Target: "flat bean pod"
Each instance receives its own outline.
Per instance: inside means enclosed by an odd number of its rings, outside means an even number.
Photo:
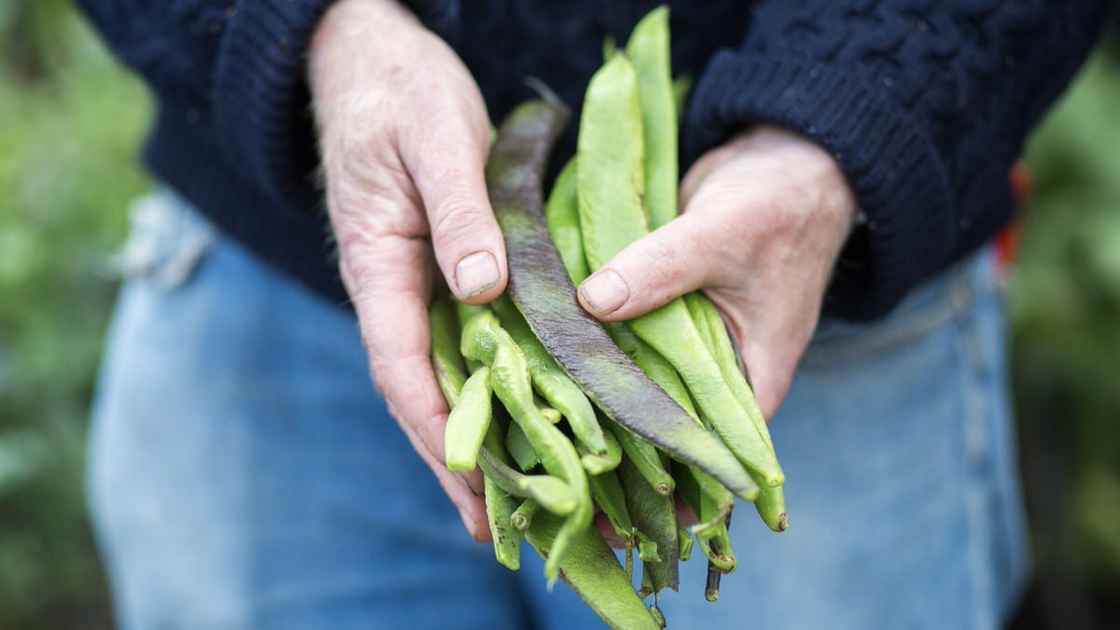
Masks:
[[[643,341],[624,323],[615,323],[608,326],[608,332],[617,345],[659,386],[699,424],[702,424],[687,388],[674,367],[654,349]]]
[[[518,571],[520,567],[520,552],[522,533],[512,526],[512,517],[518,505],[518,500],[509,494],[490,476],[484,475],[484,498],[488,523],[492,539],[492,544],[497,562],[513,571]],[[507,456],[501,449],[501,431],[498,422],[494,421],[487,432],[483,447],[504,462]]]
[[[504,463],[488,449],[484,448],[480,453],[479,463],[486,477],[491,478],[504,491],[512,496],[524,499],[529,498],[533,499],[548,511],[561,516],[565,516],[573,512],[578,504],[578,498],[565,481],[549,475],[526,475],[518,472]]]
[[[447,468],[454,472],[468,472],[474,470],[477,464],[478,454],[491,422],[491,399],[490,372],[488,368],[482,367],[471,375],[463,385],[457,402],[450,412],[445,429],[445,459]]]
[[[720,368],[722,374],[740,405],[746,410],[751,421],[770,450],[774,452],[773,442],[766,422],[752,390],[742,370],[729,333],[715,305],[702,293],[693,293],[684,298],[692,318],[702,332],[703,339]],[[786,511],[783,487],[762,487],[759,497],[755,501],[755,507],[765,524],[775,532],[785,531],[789,525],[789,519]]]
[[[655,492],[663,496],[670,496],[673,492],[676,485],[672,476],[664,467],[656,447],[613,421],[607,421],[606,426],[616,437],[627,460],[638,470],[641,476]]]
[[[678,528],[673,497],[657,493],[645,480],[634,464],[628,459],[624,459],[619,469],[619,477],[624,489],[628,508],[637,530],[657,545],[656,551],[660,561],[643,561],[643,575],[648,577],[655,593],[665,588],[678,589],[679,542],[677,538]],[[639,538],[639,551],[641,551],[641,538]]]
[[[429,320],[431,336],[431,352],[433,368],[439,385],[449,408],[453,407],[467,378],[465,367],[459,351],[459,326],[453,307],[447,300],[437,299],[429,307]]]
[[[692,87],[693,81],[691,76],[687,75],[682,75],[673,80],[673,86],[674,102],[677,112],[678,120],[682,118],[687,104],[687,99]]]
[[[431,311],[432,343],[433,364],[438,382],[450,408],[454,409],[467,378],[458,349],[458,326],[452,306],[445,302],[437,302]],[[484,477],[484,499],[496,562],[515,572],[520,569],[520,550],[521,534],[510,526],[510,518],[516,507],[516,501],[504,491],[491,479]],[[500,449],[500,441],[495,444],[494,438],[499,432],[496,424],[492,418],[485,439],[493,449]],[[452,342],[456,342],[453,347],[449,347]]]
[[[551,584],[558,576],[559,565],[568,546],[578,533],[590,525],[593,515],[593,509],[586,475],[573,445],[557,428],[545,420],[534,403],[527,361],[521,350],[490,311],[484,309],[470,314],[465,323],[461,347],[464,356],[490,366],[493,390],[512,417],[521,427],[548,472],[566,482],[577,496],[577,506],[561,530],[553,547],[553,552],[546,563],[546,574]]]
[[[677,110],[670,66],[669,9],[663,6],[648,13],[634,28],[626,47],[627,54],[632,61],[636,73],[642,122],[645,163],[645,202],[651,228],[655,229],[667,223],[677,216],[678,151]]]
[[[681,562],[687,562],[691,557],[694,546],[694,540],[688,531],[682,528],[678,529],[678,537],[680,549],[679,552],[679,558]]]
[[[488,523],[491,534],[496,559],[500,564],[513,571],[518,571],[520,567],[520,543],[523,535],[510,525],[510,519],[517,506],[517,501],[513,497],[506,493],[492,480],[484,477],[484,497]]]
[[[580,131],[577,168],[580,222],[589,269],[597,270],[628,245],[649,233],[649,227],[641,201],[644,189],[642,124],[636,72],[626,57],[619,55],[611,59],[593,76],[586,95]],[[724,382],[719,368],[706,350],[683,302],[679,298],[630,322],[631,329],[669,361],[684,380],[697,404],[713,421],[713,427],[724,443],[763,485],[778,485],[785,479],[773,453],[768,449]]]
[[[504,121],[487,166],[487,180],[492,204],[505,238],[510,270],[509,294],[542,344],[594,403],[616,421],[680,459],[698,465],[739,494],[750,482],[739,461],[716,436],[700,427],[615,346],[599,323],[580,307],[564,265],[548,233],[540,189],[541,179],[548,151],[566,119],[566,111],[554,102],[534,102],[520,106]]]
[[[565,165],[557,177],[546,205],[546,217],[550,236],[559,254],[573,284],[578,284],[590,274],[585,257],[579,221],[576,162],[574,158]]]
[[[629,579],[610,548],[596,529],[589,528],[579,532],[560,564],[563,578],[571,587],[612,630],[658,630],[662,627],[651,615],[642,601],[634,592]],[[527,533],[527,539],[537,552],[547,559],[551,559],[557,537],[562,526],[559,518],[545,513],[538,513]]]
[[[511,525],[516,529],[524,533],[531,525],[533,519],[540,507],[540,503],[530,498],[523,501],[513,513],[510,519]]]
[[[518,423],[512,422],[509,426],[504,444],[508,452],[518,467],[524,472],[528,472],[541,463],[539,457]]]
[[[534,388],[554,408],[566,419],[577,439],[593,454],[605,454],[607,447],[602,430],[596,418],[594,409],[584,394],[556,362],[536,337],[514,305],[505,295],[492,302],[491,306],[504,328],[525,354]]]
[[[595,503],[604,514],[615,533],[630,546],[635,536],[635,528],[626,504],[625,493],[614,470],[589,477],[590,490]]]
[[[598,475],[608,472],[617,468],[621,461],[622,455],[622,449],[617,439],[610,430],[603,430],[607,451],[603,454],[597,455],[589,452],[583,444],[577,441],[576,446],[584,467],[590,475]]]

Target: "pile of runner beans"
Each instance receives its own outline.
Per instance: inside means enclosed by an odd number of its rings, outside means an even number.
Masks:
[[[677,216],[677,123],[684,87],[670,78],[668,12],[661,7],[642,19],[622,50],[607,45],[605,65],[591,78],[584,103],[576,156],[559,174],[546,205],[541,186],[550,149],[570,116],[562,104],[541,87],[542,98],[517,107],[499,128],[486,171],[491,202],[506,239],[511,280],[507,294],[483,307],[436,299],[431,308],[432,358],[437,378],[451,410],[446,429],[446,466],[461,473],[480,467],[484,475],[486,508],[497,562],[518,571],[523,537],[544,559],[550,587],[561,576],[613,629],[665,628],[656,595],[664,588],[678,589],[678,562],[689,558],[695,543],[709,562],[705,595],[710,602],[718,599],[720,575],[734,571],[737,562],[728,533],[735,496],[753,502],[763,522],[776,532],[788,527],[782,488],[784,479],[765,422],[718,310],[701,292],[687,295],[635,320],[603,325],[591,318],[577,303],[575,286],[629,244]],[[599,511],[626,548],[622,563],[592,520]],[[695,524],[685,529],[678,523],[676,498],[694,514]],[[633,585],[633,553],[643,565],[639,591]]]

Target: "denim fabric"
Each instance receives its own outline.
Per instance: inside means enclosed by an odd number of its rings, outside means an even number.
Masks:
[[[520,574],[497,566],[489,547],[472,543],[432,476],[417,458],[371,385],[355,322],[348,310],[325,302],[258,262],[234,243],[215,234],[190,207],[166,192],[143,202],[155,217],[138,223],[131,251],[149,253],[151,260],[132,260],[109,337],[94,413],[89,483],[97,534],[111,574],[119,619],[124,630],[439,629],[566,629],[602,626],[565,585],[546,592],[540,562],[526,546]],[[1006,383],[1002,308],[989,255],[981,255],[917,290],[885,320],[866,326],[823,321],[782,410],[771,426],[786,474],[791,530],[778,536],[767,531],[748,504],[737,506],[733,533],[740,569],[723,579],[721,600],[713,605],[703,601],[704,563],[699,556],[683,566],[681,592],[663,594],[660,603],[673,629],[997,628],[1016,598],[1028,568]]]

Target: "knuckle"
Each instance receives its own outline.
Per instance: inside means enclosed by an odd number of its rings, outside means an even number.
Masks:
[[[432,215],[435,219],[431,230],[434,244],[438,249],[443,246],[479,238],[484,234],[480,234],[491,227],[492,217],[472,196],[458,191],[441,200],[437,207],[433,209]]]
[[[694,270],[697,254],[703,250],[697,248],[696,238],[689,230],[678,230],[671,235],[664,231],[655,232],[642,259],[637,261],[648,277],[649,289],[659,300],[670,298],[671,294],[678,291],[682,282],[686,280]]]

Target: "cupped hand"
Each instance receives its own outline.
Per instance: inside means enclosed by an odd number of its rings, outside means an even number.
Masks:
[[[478,541],[489,540],[478,472],[459,478],[444,467],[443,435],[448,409],[436,383],[429,357],[430,344],[427,311],[436,266],[459,301],[485,303],[504,291],[507,276],[505,246],[488,202],[483,171],[489,148],[489,117],[477,85],[455,53],[395,0],[340,0],[329,10],[315,32],[310,51],[310,83],[318,127],[329,214],[337,244],[341,276],[356,311],[371,370],[393,416],[456,505],[470,534]]]
[[[579,286],[579,298],[585,309],[605,322],[632,319],[686,293],[702,288],[722,311],[749,370],[763,413],[771,419],[788,391],[796,368],[813,334],[831,271],[853,224],[856,202],[837,164],[822,148],[795,134],[775,127],[759,126],[706,153],[689,171],[680,187],[683,215],[629,246]]]

